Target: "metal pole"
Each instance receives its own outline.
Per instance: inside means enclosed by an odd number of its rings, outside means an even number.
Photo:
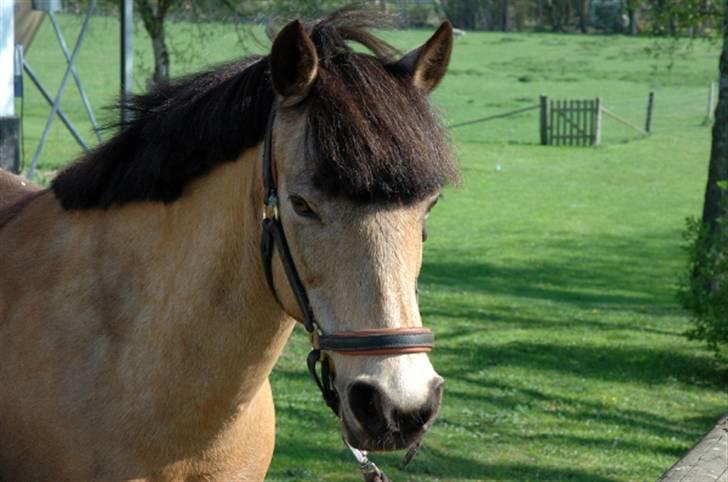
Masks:
[[[120,81],[121,91],[121,120],[122,124],[130,120],[130,112],[126,109],[125,104],[130,98],[132,94],[133,76],[133,35],[134,31],[133,18],[133,0],[122,0],[120,22],[120,31],[121,37],[120,41],[121,51],[121,77]]]
[[[48,12],[48,17],[49,17],[62,50],[68,66],[71,70],[71,74],[73,77],[88,116],[89,120],[96,135],[98,142],[102,141],[99,128],[89,101],[80,79],[74,67],[70,62],[70,57],[65,40],[61,32],[55,16],[53,12]]]
[[[82,27],[67,66],[56,96],[53,102],[52,108],[41,137],[30,167],[27,174],[27,179],[32,179],[42,149],[47,139],[52,122],[60,106],[61,99],[70,74],[70,68],[74,61],[79,51],[92,14],[95,8],[96,0],[90,0],[89,4],[89,8],[83,22]]]
[[[14,116],[14,68],[15,62],[14,33],[14,2],[6,2],[0,2],[0,117],[9,117]]]
[[[19,144],[19,120],[15,115],[15,58],[14,1],[0,0],[0,167],[16,172],[19,168],[20,153]]]

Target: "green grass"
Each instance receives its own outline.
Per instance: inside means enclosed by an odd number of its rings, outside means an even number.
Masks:
[[[536,103],[539,93],[556,98],[603,98],[607,107],[641,125],[649,89],[656,90],[654,135],[647,139],[605,118],[603,146],[596,148],[538,147],[537,112],[454,130],[452,135],[462,168],[463,185],[448,192],[431,216],[420,290],[424,322],[436,331],[438,343],[431,360],[447,381],[442,413],[416,460],[405,470],[397,469],[400,453],[373,457],[396,481],[509,480],[653,480],[684,453],[728,406],[725,367],[717,364],[707,350],[682,336],[690,322],[675,300],[676,280],[685,263],[680,247],[684,217],[699,214],[710,146],[710,129],[702,127],[708,83],[717,72],[718,47],[698,41],[668,71],[666,57],[656,60],[645,51],[655,41],[620,37],[529,34],[470,33],[457,41],[450,74],[434,97],[450,124]],[[337,425],[305,372],[306,336],[297,331],[272,375],[278,417],[277,446],[269,480],[357,481],[356,467],[340,442]],[[96,19],[78,66],[96,106],[111,103],[118,89],[115,19]],[[173,68],[178,74],[246,52],[231,27],[207,26],[204,47],[190,41],[191,26],[173,25],[172,35],[186,46],[187,64]],[[61,59],[47,23],[28,54],[29,61],[50,86],[59,82]],[[58,127],[40,161],[44,180],[79,151]],[[46,109],[37,95],[28,87],[25,149],[29,157],[41,131]],[[426,30],[386,34],[397,45],[408,48],[427,38]],[[74,119],[83,120],[80,103],[69,97],[64,106]],[[140,34],[136,47],[149,65],[148,45]],[[65,16],[62,23],[69,33],[80,25],[80,20]]]

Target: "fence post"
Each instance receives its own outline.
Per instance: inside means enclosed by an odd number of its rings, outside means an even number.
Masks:
[[[19,119],[15,114],[15,76],[14,19],[14,2],[0,1],[0,167],[17,173],[19,169],[20,151],[19,139],[20,126]]]
[[[547,96],[541,95],[540,98],[540,135],[541,145],[548,145],[548,100]]]
[[[650,91],[648,98],[647,111],[646,117],[645,130],[648,134],[651,133],[652,120],[653,116],[654,96],[654,91]]]
[[[134,54],[133,43],[134,30],[133,17],[133,0],[121,0],[120,9],[120,39],[121,61],[120,76],[121,98],[121,121],[122,125],[131,120],[132,113],[129,111],[127,103],[131,100],[133,79],[133,58]]]
[[[707,107],[706,114],[705,119],[704,117],[703,125],[708,125],[712,122],[714,109],[715,83],[714,81],[711,81],[709,86]]]
[[[594,133],[594,145],[600,145],[601,141],[601,135],[602,113],[602,101],[601,97],[597,97],[596,100],[595,112]]]

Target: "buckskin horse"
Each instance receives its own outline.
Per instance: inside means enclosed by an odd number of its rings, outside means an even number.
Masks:
[[[354,450],[395,450],[416,446],[439,412],[443,383],[426,356],[434,341],[430,331],[422,327],[415,285],[421,265],[425,218],[443,187],[459,177],[446,138],[428,97],[444,76],[452,48],[452,28],[445,22],[426,43],[402,57],[366,29],[382,24],[374,14],[346,10],[306,25],[294,20],[278,32],[268,56],[249,57],[160,87],[129,102],[132,115],[115,136],[59,173],[45,191],[24,186],[8,173],[0,176],[0,472],[1,480],[262,480],[269,466],[274,446],[274,410],[269,375],[297,321],[304,323],[314,345],[308,363],[311,374],[340,421],[342,436]]]

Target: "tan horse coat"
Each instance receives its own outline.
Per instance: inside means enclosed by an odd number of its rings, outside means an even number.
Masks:
[[[262,480],[270,462],[274,441],[274,412],[268,376],[294,324],[273,302],[262,279],[258,248],[259,214],[244,194],[259,193],[260,173],[255,150],[249,150],[239,162],[225,164],[191,184],[183,197],[174,203],[135,203],[106,210],[64,211],[49,190],[32,201],[0,231],[0,342],[11,349],[0,350],[0,380],[11,381],[0,390],[0,480],[181,479],[191,475],[224,479]],[[269,319],[253,331],[252,320]]]
[[[53,192],[18,185],[18,177],[0,176],[0,480],[262,480],[273,455],[275,422],[269,375],[295,323],[301,314],[275,253],[273,284],[280,306],[266,282],[260,254],[262,193],[261,146],[243,148],[238,160],[217,134],[224,131],[233,140],[256,129],[265,118],[247,119],[246,127],[226,125],[234,101],[249,106],[260,90],[253,89],[244,97],[216,97],[236,91],[229,83],[262,75],[263,60],[247,65],[253,77],[214,73],[189,82],[173,100],[182,106],[210,81],[215,85],[191,111],[167,110],[163,122],[154,122],[157,110],[125,130],[78,165],[84,182],[58,182],[60,178],[75,180],[73,167],[54,180]],[[294,259],[320,326],[327,332],[422,326],[415,289],[421,261],[424,220],[442,185],[455,174],[424,96],[438,84],[445,72],[452,47],[452,28],[445,22],[426,43],[390,67],[405,77],[389,78],[384,62],[355,54],[331,63],[347,37],[374,46],[379,42],[362,31],[357,16],[346,12],[313,25],[314,38],[295,20],[275,39],[269,60],[278,108],[273,133],[282,219]],[[424,353],[395,356],[347,356],[334,353],[335,387],[341,398],[340,418],[343,436],[360,448],[370,450],[405,448],[428,431],[440,406],[443,382]],[[309,113],[295,106],[308,95],[318,76],[318,55],[312,39],[317,38],[333,72],[355,66],[368,74],[355,86],[372,92],[348,106],[361,115],[351,132],[369,128],[358,151],[359,170],[349,180],[384,179],[378,190],[410,196],[383,204],[340,199],[316,187],[311,174],[324,164],[338,183],[336,167],[305,155]],[[144,192],[144,182],[161,175],[190,177],[167,199],[164,183]],[[103,203],[92,183],[105,181],[109,193],[121,188],[135,195]],[[350,135],[335,146],[341,157],[351,156]],[[218,125],[181,122],[217,114]],[[366,121],[376,104],[366,98],[380,99],[379,122]],[[338,118],[338,103],[313,119]],[[382,156],[378,172],[369,172],[373,151]],[[141,145],[151,148],[129,160],[126,155]],[[68,205],[68,199],[95,198],[92,202]],[[324,128],[318,144],[335,138]],[[410,115],[403,120],[389,114],[403,109]],[[399,100],[400,109],[391,109],[387,98]],[[375,88],[386,79],[389,91]],[[203,159],[206,149],[218,159]]]

